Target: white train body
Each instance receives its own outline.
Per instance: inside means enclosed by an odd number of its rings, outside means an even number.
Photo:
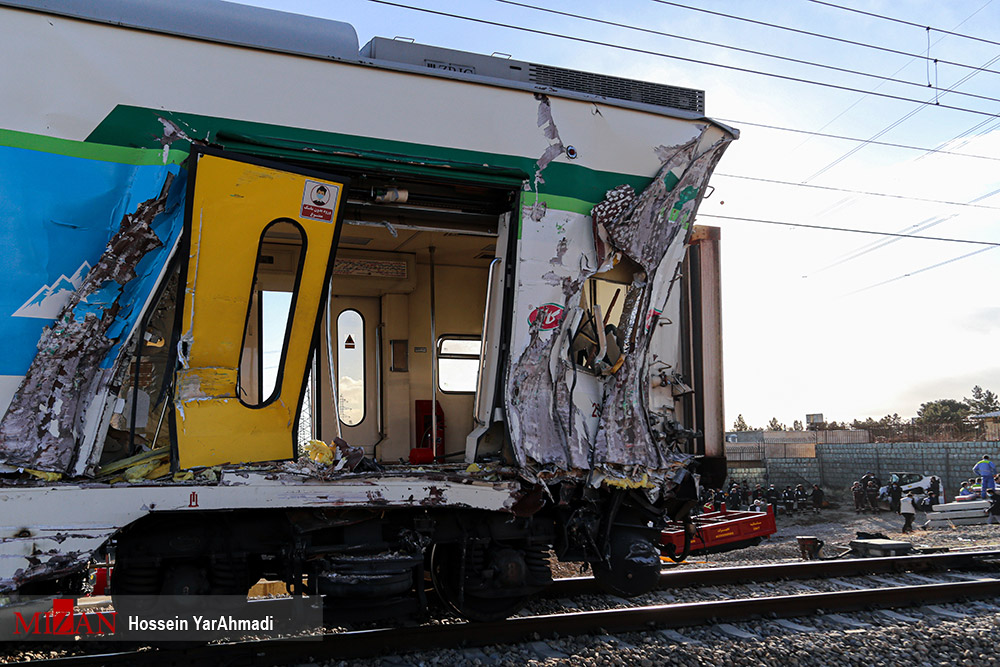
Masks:
[[[650,544],[659,520],[685,514],[693,460],[706,454],[705,474],[718,474],[722,424],[717,232],[692,225],[713,168],[735,132],[703,117],[701,92],[379,39],[360,49],[350,25],[208,0],[186,3],[0,1],[0,30],[9,56],[1,73],[0,123],[0,234],[8,248],[0,281],[0,317],[7,339],[0,366],[0,596],[42,591],[48,581],[63,586],[98,555],[116,555],[116,593],[239,592],[262,576],[308,583],[331,597],[349,597],[329,573],[356,572],[356,555],[400,554],[395,573],[418,581],[428,552],[436,584],[460,611],[475,618],[501,615],[547,580],[540,553],[591,562],[615,590],[638,592],[611,572],[649,571],[650,557],[629,558],[633,544]],[[360,596],[390,599],[411,587],[361,578]],[[497,568],[520,573],[501,583],[488,578]],[[310,558],[290,554],[290,544],[305,544]]]

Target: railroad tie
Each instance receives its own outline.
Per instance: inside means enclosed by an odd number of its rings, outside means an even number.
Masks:
[[[872,627],[870,624],[835,613],[832,613],[821,616],[821,619],[832,622],[839,625],[851,628],[860,629],[867,629]]]
[[[928,584],[935,584],[950,583],[945,580],[940,578],[931,577],[915,573],[910,573],[909,575],[910,577]]]
[[[946,609],[937,605],[927,605],[920,608],[922,612],[924,610],[930,613],[941,617],[953,620],[966,620],[969,616],[966,614]]]
[[[564,659],[570,657],[565,653],[556,649],[546,642],[542,641],[535,641],[528,644],[528,648],[531,650],[544,660],[551,659]]]
[[[876,610],[875,614],[882,616],[896,622],[911,624],[920,622],[922,619],[910,616],[889,610]]]
[[[698,645],[704,645],[701,641],[686,636],[672,629],[663,629],[656,632],[661,636],[675,643]]]
[[[829,578],[827,581],[841,587],[849,589],[858,590],[864,590],[868,588],[868,587],[860,585],[845,581],[841,579],[835,578]]]
[[[814,627],[802,625],[786,619],[776,619],[771,622],[781,627],[798,633],[811,633],[819,631]]]
[[[733,625],[728,623],[720,623],[712,627],[713,629],[734,638],[749,641],[760,641],[760,637],[754,634],[744,631]]]

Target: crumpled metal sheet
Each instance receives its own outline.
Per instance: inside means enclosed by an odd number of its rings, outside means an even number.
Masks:
[[[693,141],[678,148],[669,156],[655,179],[642,193],[627,212],[615,218],[598,221],[606,228],[611,245],[641,266],[647,277],[646,284],[637,289],[630,289],[619,330],[626,332],[623,350],[628,350],[622,367],[605,386],[603,407],[595,446],[596,460],[663,469],[676,461],[677,455],[654,442],[649,426],[646,390],[648,384],[646,355],[654,323],[664,303],[651,303],[652,285],[672,280],[676,267],[663,267],[660,262],[673,244],[685,242],[691,230],[694,214],[708,180],[727,143],[720,141],[704,152],[698,153],[698,142]],[[679,181],[673,182],[679,170],[683,170]],[[668,290],[663,295],[664,302],[669,295]]]
[[[175,174],[169,173],[161,184],[160,194],[139,204],[133,212],[122,216],[119,228],[108,243],[103,254],[49,327],[45,328],[37,344],[38,352],[32,361],[0,424],[0,463],[44,471],[62,473],[78,472],[99,455],[100,447],[81,452],[80,446],[85,438],[85,423],[89,408],[100,409],[100,397],[107,394],[107,387],[96,386],[109,378],[111,367],[117,364],[124,337],[130,333],[166,259],[167,251],[156,258],[148,257],[152,251],[165,245],[152,226],[154,219],[169,208],[179,221],[181,195],[169,196]],[[172,245],[180,226],[168,224],[166,237]]]
[[[647,373],[646,355],[653,325],[666,300],[682,254],[675,250],[685,243],[710,174],[732,137],[708,126],[683,145],[656,148],[663,165],[649,186],[637,196],[628,185],[616,188],[592,212],[594,247],[576,258],[559,243],[550,264],[566,270],[543,274],[542,281],[560,288],[566,308],[554,332],[540,315],[532,321],[526,345],[507,375],[507,408],[511,418],[515,455],[529,478],[579,477],[579,470],[587,470],[590,482],[647,488],[654,496],[662,486],[672,487],[674,478],[692,458],[654,440],[650,429],[646,395]],[[624,363],[615,374],[597,378],[582,373],[568,357],[569,342],[582,316],[581,295],[588,279],[611,266],[617,252],[628,257],[640,266],[626,295],[619,327],[623,337]],[[587,402],[579,399],[591,383],[598,397]],[[662,261],[669,254],[678,258],[674,263]],[[598,416],[596,428],[588,426]]]

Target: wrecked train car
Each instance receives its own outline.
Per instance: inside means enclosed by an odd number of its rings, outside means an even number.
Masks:
[[[0,232],[5,240],[0,305],[6,344],[0,359],[0,596],[69,591],[90,562],[114,554],[113,594],[243,593],[262,576],[323,593],[343,606],[405,603],[420,610],[425,566],[442,597],[468,618],[503,617],[550,581],[549,556],[590,563],[607,587],[627,596],[649,590],[657,579],[659,530],[667,519],[683,520],[695,497],[694,472],[724,475],[717,230],[692,224],[713,168],[736,132],[703,117],[703,92],[377,38],[360,50],[351,25],[221,2],[157,3],[0,1],[0,31],[19,65],[0,70],[4,91],[0,137]]]

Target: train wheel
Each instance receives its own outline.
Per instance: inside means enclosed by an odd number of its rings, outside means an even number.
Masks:
[[[431,552],[431,579],[435,590],[439,596],[449,607],[462,616],[472,621],[488,621],[504,619],[522,609],[529,596],[521,594],[506,596],[502,594],[502,589],[490,589],[491,595],[484,595],[476,591],[471,591],[462,585],[462,579],[466,568],[462,567],[463,553],[460,545],[446,544],[435,544]],[[466,557],[466,566],[470,565],[470,559]]]

